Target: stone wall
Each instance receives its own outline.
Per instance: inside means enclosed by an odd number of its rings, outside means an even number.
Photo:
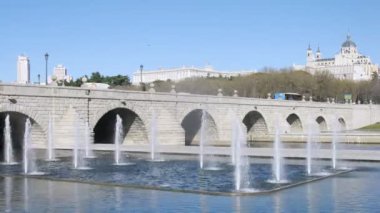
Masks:
[[[180,124],[188,114],[197,109],[206,111],[215,124],[214,131],[217,145],[226,145],[230,143],[233,119],[243,120],[251,112],[259,119],[252,118],[252,127],[249,131],[248,137],[270,139],[278,126],[283,134],[299,133],[303,134],[307,133],[307,127],[310,122],[316,122],[317,118],[323,120],[321,128],[327,131],[332,131],[336,119],[342,119],[346,129],[354,129],[380,121],[380,107],[376,105],[360,105],[294,101],[218,96],[210,96],[185,94],[106,90],[87,89],[67,87],[53,87],[26,85],[12,85],[0,84],[0,113],[11,112],[18,112],[35,120],[36,130],[32,132],[36,146],[44,147],[47,142],[47,135],[49,118],[54,120],[54,137],[57,148],[62,147],[70,148],[77,139],[83,141],[83,136],[77,136],[84,132],[85,128],[89,128],[92,135],[95,127],[101,118],[114,109],[124,109],[129,110],[136,114],[138,118],[132,121],[130,134],[125,137],[124,144],[147,144],[151,139],[152,119],[154,115],[157,122],[157,137],[160,144],[185,145],[185,131]],[[287,121],[294,122],[292,127]]]

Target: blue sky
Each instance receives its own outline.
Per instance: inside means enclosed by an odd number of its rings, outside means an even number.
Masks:
[[[186,65],[203,66],[209,64],[218,70],[260,69],[264,67],[289,67],[294,63],[301,64],[305,63],[305,52],[309,42],[314,50],[320,45],[323,56],[331,57],[339,51],[340,46],[344,41],[348,30],[357,44],[360,52],[371,57],[373,63],[380,63],[380,23],[377,18],[380,7],[380,1],[374,0],[361,1],[353,0],[294,0],[290,1],[278,0],[255,1],[251,0],[114,0],[68,0],[62,1],[40,0],[14,0],[0,2],[0,79],[4,82],[16,81],[16,61],[18,55],[25,54],[31,58],[31,80],[36,82],[38,73],[44,79],[45,68],[44,53],[49,52],[49,74],[55,65],[64,64],[70,74],[76,78],[95,71],[108,75],[125,74],[130,75],[142,65],[148,70]]]

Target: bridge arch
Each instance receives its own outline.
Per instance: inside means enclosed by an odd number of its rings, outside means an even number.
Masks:
[[[247,128],[247,134],[248,138],[252,139],[256,135],[261,135],[266,134],[268,133],[268,129],[266,121],[264,117],[259,111],[253,110],[254,111],[250,111],[246,114],[245,115],[243,119],[243,122]]]
[[[31,122],[32,126],[31,133],[32,146],[36,146],[37,147],[46,143],[47,139],[46,135],[43,128],[40,124],[41,120],[37,113],[33,113],[29,110],[21,106],[2,105],[0,108],[0,159],[3,159],[4,139],[5,118],[9,115],[9,117],[11,132],[12,145],[14,152],[14,156],[16,161],[22,161],[23,140],[25,129],[25,123],[27,118],[29,118]]]
[[[146,129],[145,124],[139,115],[134,111],[125,107],[117,107],[108,111],[101,116],[96,123],[93,129],[94,133],[94,143],[114,144],[114,139],[116,120],[117,114],[122,119],[123,131],[123,144],[143,144],[148,142],[148,135]]]
[[[203,121],[205,134],[203,136],[208,143],[214,143],[217,139],[218,141],[218,134],[216,122],[209,112],[203,109],[195,109],[186,114],[186,115],[182,120],[181,125],[185,132],[185,145],[190,145],[199,144],[200,139],[201,135],[202,119]]]
[[[287,116],[286,120],[289,126],[289,129],[290,133],[300,133],[304,130],[303,129],[302,123],[300,118],[297,114],[293,113]]]
[[[340,123],[340,130],[343,131],[347,129],[345,128],[347,128],[345,119],[343,117],[339,117],[338,120],[339,125]]]
[[[322,131],[327,131],[327,124],[325,118],[322,116],[318,116],[315,121],[316,121],[319,126],[319,130]]]

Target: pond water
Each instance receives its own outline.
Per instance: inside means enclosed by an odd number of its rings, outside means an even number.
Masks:
[[[280,183],[274,183],[271,160],[266,159],[249,158],[249,164],[247,172],[241,181],[244,181],[242,190],[237,191],[235,185],[235,168],[231,163],[229,157],[213,156],[205,156],[205,167],[200,170],[198,158],[194,156],[166,155],[164,161],[153,162],[149,160],[148,156],[140,155],[129,155],[126,159],[127,165],[114,165],[113,152],[97,152],[97,158],[87,160],[84,169],[73,169],[72,156],[65,157],[61,157],[59,161],[51,161],[47,162],[43,160],[37,160],[38,173],[42,172],[45,175],[39,175],[38,178],[81,182],[124,186],[165,190],[170,190],[213,194],[226,193],[254,193],[277,189],[286,186],[320,178],[321,176],[326,176],[345,171],[343,170],[332,170],[330,165],[326,165],[319,163],[314,166],[314,175],[307,175],[303,161],[298,161],[288,162],[284,167],[284,180]],[[0,173],[4,175],[24,176],[22,164],[16,165],[0,165]]]
[[[2,166],[2,172],[4,176],[0,177],[0,212],[7,212],[254,212],[376,212],[380,207],[378,200],[380,196],[380,185],[378,181],[380,177],[380,163],[350,162],[346,165],[356,169],[350,172],[279,191],[265,194],[242,196],[236,196],[214,195],[145,189],[117,186],[82,183],[76,181],[87,181],[100,182],[99,179],[90,179],[101,175],[101,180],[126,183],[144,183],[140,185],[166,184],[163,186],[168,188],[166,179],[177,179],[177,184],[184,182],[181,180],[193,181],[197,179],[187,179],[199,173],[196,168],[180,176],[166,173],[165,167],[171,168],[170,172],[183,166],[193,165],[193,159],[180,160],[184,157],[172,156],[165,156],[167,162],[148,162],[136,156],[131,158],[137,165],[121,167],[124,174],[119,173],[120,168],[116,169],[107,162],[107,153],[104,157],[94,161],[92,166],[100,166],[92,170],[82,171],[74,170],[70,168],[68,159],[61,162],[50,162],[42,170],[49,168],[51,180],[20,176],[17,165],[7,170]],[[210,185],[207,181],[202,184],[187,182],[189,190],[201,185],[205,189],[215,191],[230,189],[231,182],[227,181],[227,176],[215,171],[209,171],[220,183]],[[270,167],[267,159],[250,159],[256,162],[250,167],[258,173],[257,179],[270,179]],[[303,172],[304,160],[287,160],[287,167],[296,174]],[[148,184],[148,174],[153,175],[152,182]],[[130,176],[136,172],[145,175],[137,176]],[[324,168],[328,162],[322,162],[320,167]],[[61,181],[64,179],[69,179],[75,182]],[[225,173],[229,173],[227,163]],[[59,165],[66,164],[67,168]],[[254,187],[259,188],[259,184]]]

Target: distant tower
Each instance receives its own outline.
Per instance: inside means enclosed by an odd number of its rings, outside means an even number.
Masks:
[[[22,56],[18,56],[17,65],[17,83],[23,84],[27,84],[30,83],[30,64],[29,59],[27,56],[21,55]]]
[[[310,43],[307,50],[307,63],[314,61],[314,55],[310,46]]]
[[[319,46],[318,47],[316,54],[316,59],[321,59],[321,54]]]
[[[67,75],[67,69],[63,66],[65,65],[60,65],[62,64],[55,66],[53,71],[53,75],[55,76],[58,81],[60,81],[65,80],[65,79]]]

